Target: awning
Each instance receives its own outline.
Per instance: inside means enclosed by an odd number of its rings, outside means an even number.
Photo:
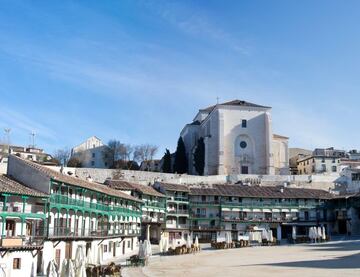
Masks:
[[[232,211],[240,211],[240,209],[238,208],[233,208]]]
[[[289,209],[281,209],[282,212],[289,212]]]
[[[252,210],[245,208],[243,208],[242,211],[246,212],[250,212]]]
[[[159,210],[158,209],[154,209],[155,212],[159,212]]]
[[[145,207],[142,207],[143,212],[144,211],[145,211],[149,210]]]
[[[222,208],[222,211],[230,211],[230,209],[228,208]]]
[[[262,209],[264,213],[265,212],[271,212],[271,210],[269,209]]]
[[[152,208],[148,208],[148,211],[153,211],[153,209]]]
[[[256,212],[261,212],[261,210],[259,209],[254,209],[251,211]]]
[[[280,212],[280,209],[272,209],[272,212]]]
[[[297,209],[291,209],[291,212],[299,212],[299,210]]]

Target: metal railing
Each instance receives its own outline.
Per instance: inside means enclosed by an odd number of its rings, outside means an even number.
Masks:
[[[44,235],[42,236],[17,236],[13,237],[7,236],[3,237],[0,239],[1,243],[1,247],[8,248],[17,247],[21,247],[25,246],[30,247],[35,247],[42,246],[44,242],[45,237]]]
[[[75,232],[72,228],[64,227],[54,227],[49,229],[48,237],[68,237],[72,238],[81,237],[105,237],[121,235],[128,236],[136,236],[140,235],[140,230],[138,229],[86,229],[75,230]]]
[[[164,202],[156,202],[148,201],[144,201],[145,208],[146,207],[152,207],[165,209],[166,207],[166,203]]]
[[[252,203],[232,202],[222,202],[221,205],[227,207],[248,208],[258,208],[279,209],[307,209],[312,209],[320,207],[323,207],[323,205],[310,204],[306,204],[286,203],[280,203],[276,202],[272,203]]]
[[[95,210],[111,212],[118,212],[123,214],[127,216],[139,216],[141,215],[141,211],[133,210],[124,207],[116,206],[109,204],[97,203],[76,199],[66,196],[57,194],[53,194],[52,196],[51,194],[50,200],[52,204],[59,204],[77,206]]]
[[[178,201],[185,202],[189,202],[189,199],[185,197],[171,197],[167,198],[168,203],[170,201]]]

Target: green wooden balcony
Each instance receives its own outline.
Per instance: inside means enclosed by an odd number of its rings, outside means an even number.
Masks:
[[[139,211],[131,210],[127,208],[99,203],[94,203],[88,202],[83,200],[75,199],[62,195],[59,195],[55,194],[50,196],[50,203],[51,203],[53,207],[57,207],[66,206],[67,208],[71,208],[77,210],[90,210],[96,212],[96,211],[103,212],[108,212],[119,213],[125,216],[135,216],[140,217],[142,213]]]

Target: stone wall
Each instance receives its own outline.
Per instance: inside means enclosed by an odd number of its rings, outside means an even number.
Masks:
[[[98,182],[103,183],[106,179],[111,178],[119,179],[136,182],[144,184],[151,184],[156,181],[160,181],[178,184],[213,184],[234,183],[241,182],[255,185],[260,184],[266,186],[282,185],[286,184],[291,187],[306,188],[342,191],[346,188],[346,180],[342,180],[345,178],[335,174],[333,175],[249,175],[221,175],[203,176],[174,174],[154,172],[123,170],[105,169],[83,168],[68,168],[66,167],[62,169],[64,173],[71,174],[83,179],[91,177],[92,180]],[[50,167],[53,169],[60,171],[60,167]]]

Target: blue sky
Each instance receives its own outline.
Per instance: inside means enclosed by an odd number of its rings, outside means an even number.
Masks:
[[[360,148],[358,121],[360,79],[359,74],[360,54],[359,1],[185,1],[32,1],[0,0],[0,128],[12,127],[11,142],[15,144],[30,144],[30,131],[37,132],[36,144],[51,153],[58,148],[74,146],[93,134],[107,141],[113,137],[132,144],[150,143],[160,145],[159,157],[167,146],[174,151],[179,133],[184,125],[192,120],[198,109],[215,103],[218,96],[222,100],[241,99],[273,107],[273,131],[290,137],[290,146],[309,148],[334,146],[343,149]]]

